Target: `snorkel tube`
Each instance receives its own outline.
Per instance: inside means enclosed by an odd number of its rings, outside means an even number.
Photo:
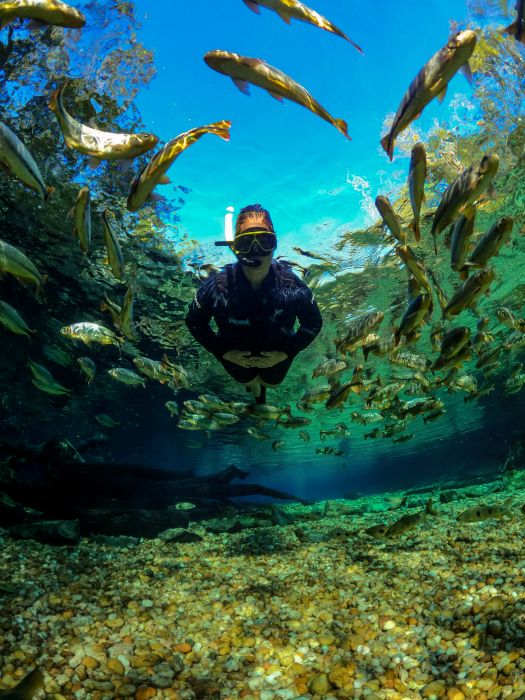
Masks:
[[[235,255],[240,264],[249,267],[258,267],[262,265],[262,260],[246,257],[239,253],[235,253],[234,246],[233,217],[234,206],[227,206],[226,211],[224,225],[224,241],[216,241],[215,246],[228,246]]]

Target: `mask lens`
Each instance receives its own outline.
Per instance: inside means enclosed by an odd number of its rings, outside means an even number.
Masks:
[[[235,249],[237,253],[246,254],[252,252],[252,249],[259,249],[264,252],[269,252],[276,247],[276,238],[275,234],[269,233],[257,233],[252,234],[247,234],[239,236],[235,239]]]
[[[263,251],[268,252],[272,250],[276,247],[276,238],[275,234],[269,233],[262,234],[258,234],[255,239]]]

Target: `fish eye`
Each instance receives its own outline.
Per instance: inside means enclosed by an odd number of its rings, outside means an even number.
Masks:
[[[480,510],[476,510],[476,516],[480,517],[481,516],[481,512]]]

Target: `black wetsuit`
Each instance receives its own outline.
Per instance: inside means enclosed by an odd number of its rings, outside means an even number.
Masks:
[[[281,262],[273,262],[267,275],[259,289],[254,290],[238,263],[226,265],[224,269],[204,282],[197,292],[186,317],[186,325],[197,341],[220,361],[231,376],[239,382],[247,383],[259,375],[262,380],[272,385],[282,382],[295,356],[312,342],[322,327],[321,314],[311,291],[291,270],[289,265]],[[269,368],[243,367],[222,359],[224,354],[231,350],[244,350],[256,355],[264,351],[285,351],[289,357],[285,360]],[[217,325],[218,333],[213,332],[209,324],[213,317]],[[298,330],[293,331],[296,319],[300,324]]]

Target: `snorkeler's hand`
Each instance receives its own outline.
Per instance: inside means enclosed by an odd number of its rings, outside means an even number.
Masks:
[[[243,367],[248,368],[253,366],[253,362],[250,351],[234,350],[230,350],[225,353],[221,358],[232,363]]]
[[[287,359],[288,357],[287,353],[280,351],[261,351],[261,356],[251,358],[252,363],[251,366],[263,368],[273,367],[275,365]]]

